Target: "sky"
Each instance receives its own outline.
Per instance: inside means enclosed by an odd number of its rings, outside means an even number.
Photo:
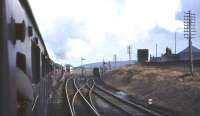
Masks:
[[[81,64],[81,57],[85,58],[84,64],[95,62],[100,62],[104,59],[106,61],[112,61],[115,53],[117,56],[117,60],[128,60],[127,46],[132,45],[132,59],[136,60],[137,54],[137,49],[142,49],[144,48],[149,49],[150,54],[155,56],[156,52],[156,44],[158,44],[158,56],[165,52],[165,47],[170,47],[174,53],[174,39],[175,31],[177,34],[177,53],[187,47],[187,39],[184,39],[183,34],[183,20],[184,12],[190,10],[196,14],[196,23],[197,27],[196,38],[193,39],[193,44],[200,49],[200,0],[29,0],[33,13],[42,35],[51,59],[58,63],[65,64],[70,64],[77,66]]]

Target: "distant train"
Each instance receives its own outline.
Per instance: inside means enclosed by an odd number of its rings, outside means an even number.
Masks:
[[[28,2],[27,0],[1,0],[0,3],[0,116],[31,116],[30,109],[33,102],[33,91],[32,85],[37,85],[41,80],[44,76],[51,72],[56,68],[58,69],[62,69],[62,66],[53,62],[50,58],[37,25]]]

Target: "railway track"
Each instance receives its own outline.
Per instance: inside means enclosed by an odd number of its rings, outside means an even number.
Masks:
[[[129,101],[125,99],[121,98],[113,93],[99,86],[95,85],[95,89],[96,88],[94,92],[95,94],[103,99],[108,102],[115,106],[117,108],[129,115],[134,116],[139,116],[137,115],[142,116],[166,116],[166,115],[159,112],[154,111],[143,106],[139,104],[132,102]]]
[[[126,114],[129,115],[133,115],[133,116],[137,115],[142,116],[171,116],[173,115],[168,112],[162,112],[158,110],[155,111],[150,108],[144,106],[140,104],[136,103],[133,101],[129,101],[128,99],[117,96],[116,94],[104,88],[99,86],[100,85],[95,84],[95,83],[93,80],[94,84],[94,88],[96,89],[93,89],[93,93],[105,101],[118,109],[122,111]]]
[[[77,113],[75,108],[77,107],[81,107],[81,105],[76,105],[76,103],[75,103],[78,97],[80,97],[79,101],[81,98],[82,102],[80,103],[84,103],[84,107],[89,109],[89,112],[88,113],[92,114],[90,115],[100,116],[98,112],[92,103],[91,99],[90,95],[91,97],[91,91],[93,90],[89,90],[88,93],[89,100],[88,101],[87,96],[85,96],[82,92],[85,87],[86,87],[87,83],[88,82],[86,82],[81,85],[79,83],[76,78],[72,78],[74,79],[69,79],[66,81],[65,90],[66,95],[68,104],[70,111],[71,116],[77,116],[78,113]],[[69,93],[68,88],[68,84],[69,86],[70,80],[72,85],[73,83],[73,87],[74,91],[72,95],[72,93]],[[90,88],[90,89],[94,89],[92,88],[94,87]]]
[[[71,116],[74,116],[74,113],[72,109],[72,105],[70,99],[68,90],[69,82],[71,79],[67,79],[65,86],[65,92],[67,100],[67,101],[69,108],[69,109]]]
[[[94,84],[94,86],[95,90],[93,91],[94,95],[95,95],[101,99],[108,104],[112,106],[121,112],[122,112],[123,115],[128,116],[150,116],[148,115],[153,116],[160,116],[162,115],[153,114],[153,115],[144,111],[140,109],[140,110],[134,107],[129,104],[128,104],[122,100],[120,99],[122,98],[116,98],[116,96],[115,96],[107,91],[108,90],[105,90],[101,88]]]
[[[89,87],[89,99],[90,103],[94,108],[96,110],[97,112],[97,110],[94,104],[92,99],[92,95],[95,85],[95,81],[93,80],[91,80],[92,82],[92,84],[90,84],[90,80],[89,79],[87,82],[87,87]]]
[[[96,84],[94,80],[84,81],[81,82],[77,79],[68,79],[65,87],[67,99],[70,111],[72,116],[76,116],[76,112],[75,107],[77,107],[75,104],[75,102],[78,96],[82,98],[80,99],[84,102],[85,106],[93,113],[90,115],[94,116],[93,115],[99,116],[102,115],[98,113],[99,108],[99,106],[97,111],[97,108],[95,107],[96,101],[96,96],[97,97],[107,104],[108,104],[117,110],[119,110],[123,114],[126,116],[168,116],[170,115],[166,115],[160,112],[157,112],[150,109],[141,105],[128,100],[122,98],[118,96],[114,93]],[[74,90],[74,94],[69,97],[69,93],[67,89],[68,85],[71,80],[71,85],[73,82]],[[94,98],[95,98],[95,99],[91,99]],[[87,92],[87,96],[86,94]]]

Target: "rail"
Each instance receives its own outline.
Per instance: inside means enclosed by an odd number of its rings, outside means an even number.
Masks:
[[[89,91],[89,99],[91,104],[96,111],[97,111],[97,110],[93,102],[92,97],[93,90],[95,85],[95,82],[92,78],[91,82],[92,80],[92,86],[88,85],[91,84],[89,82],[90,80],[87,81],[87,86],[88,86],[90,90]]]
[[[68,84],[71,79],[67,79],[65,86],[65,91],[67,99],[67,100],[70,110],[71,115],[74,116],[74,113],[72,109],[72,105],[71,105],[69,96],[68,92],[67,88],[68,90]]]
[[[37,95],[35,99],[31,110],[34,111],[36,104],[37,106],[37,100],[38,102],[39,95]]]
[[[112,96],[117,99],[125,103],[126,104],[127,104],[140,110],[146,112],[151,115],[156,116],[165,116],[165,115],[151,110],[139,104],[132,102],[129,101],[121,98],[115,95],[111,92],[106,90],[103,88],[96,85],[95,84],[95,88],[96,88],[106,93],[111,96]]]
[[[76,116],[75,107],[75,100],[78,94],[82,97],[85,102],[94,113],[96,116],[100,116],[100,114],[99,114],[94,106],[94,105],[91,104],[91,92],[92,90],[89,91],[89,94],[90,102],[88,101],[81,91],[81,90],[85,88],[87,83],[85,83],[79,87],[78,88],[79,84],[80,83],[77,83],[75,78],[70,78],[66,80],[65,89],[66,96],[67,98],[67,102],[70,110],[71,116]],[[69,88],[69,84],[72,80],[73,82],[73,84],[75,92],[73,96],[71,98],[70,100],[70,95],[68,90]],[[94,88],[93,86],[92,88]]]
[[[77,91],[76,94],[78,94],[79,92],[80,95],[87,104],[92,110],[95,114],[96,116],[100,116],[100,115],[96,109],[90,104],[81,91],[81,89],[82,89],[86,86],[87,82],[79,88],[78,87],[76,81],[76,79],[73,79],[74,85]]]

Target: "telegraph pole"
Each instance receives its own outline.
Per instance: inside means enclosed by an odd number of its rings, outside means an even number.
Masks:
[[[104,75],[106,71],[106,65],[105,67],[106,63],[104,60],[104,57],[102,63],[103,67],[102,65],[103,69],[102,74],[102,82],[104,79]]]
[[[115,66],[116,69],[117,66],[117,56],[118,55],[114,54],[113,58]]]
[[[109,70],[112,70],[111,66],[111,62],[109,60],[108,62],[108,66]]]
[[[174,53],[176,54],[176,31],[175,34],[175,49]]]
[[[157,47],[158,47],[156,43],[156,59],[157,57]]]
[[[131,64],[131,57],[132,51],[131,53],[132,48],[130,44],[127,49],[128,50],[129,60],[129,64]]]
[[[193,63],[192,52],[192,41],[191,41],[194,35],[196,35],[193,33],[197,32],[195,30],[195,14],[191,13],[191,11],[188,11],[184,13],[184,38],[187,38],[188,39],[189,53],[190,70],[190,74],[193,75],[193,69],[194,71],[193,67]]]

